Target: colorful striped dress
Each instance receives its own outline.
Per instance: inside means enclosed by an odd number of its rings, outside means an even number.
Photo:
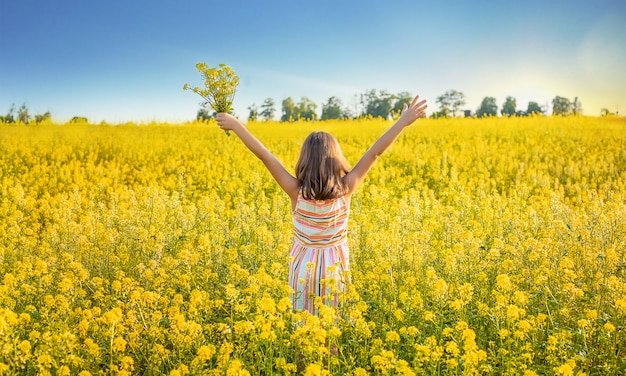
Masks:
[[[349,258],[347,239],[347,229],[349,213],[349,204],[344,197],[325,201],[307,200],[300,194],[297,200],[293,214],[294,232],[294,239],[290,254],[289,284],[293,291],[293,308],[297,310],[307,310],[312,314],[317,314],[318,310],[314,303],[316,297],[321,297],[324,304],[334,306],[338,305],[338,293],[344,291],[346,282],[348,282]]]

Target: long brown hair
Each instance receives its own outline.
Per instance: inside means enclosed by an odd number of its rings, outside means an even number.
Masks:
[[[310,134],[305,140],[302,147],[298,161],[295,168],[296,176],[302,190],[302,194],[305,199],[325,200],[337,198],[345,194],[348,188],[343,181],[343,177],[350,171],[350,167],[342,152],[338,142],[333,136],[328,133],[320,131],[317,131]]]

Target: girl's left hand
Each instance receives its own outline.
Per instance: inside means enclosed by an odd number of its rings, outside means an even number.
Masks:
[[[237,118],[230,114],[226,113],[219,113],[216,115],[216,119],[219,127],[223,130],[228,131],[228,130],[232,130],[238,126],[242,124],[241,123]]]

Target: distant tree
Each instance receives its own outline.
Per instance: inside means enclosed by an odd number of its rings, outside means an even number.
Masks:
[[[271,120],[274,118],[275,108],[275,103],[273,99],[271,98],[266,98],[262,105],[261,106],[261,111],[259,115],[265,120]]]
[[[451,114],[455,117],[462,106],[465,105],[465,97],[463,93],[455,90],[450,90],[442,95],[436,98],[436,102],[439,106],[440,110],[435,117],[447,117]]]
[[[391,112],[392,118],[396,118],[399,117],[402,111],[404,103],[405,104],[410,105],[413,99],[412,95],[408,92],[399,92],[395,97],[395,101],[392,108]]]
[[[493,116],[497,116],[497,112],[498,108],[496,103],[496,99],[493,97],[485,97],[482,101],[482,102],[479,108],[477,109],[476,114],[479,117]]]
[[[0,116],[0,121],[2,121],[4,123],[14,123],[15,121],[14,112],[15,114],[15,104],[13,103],[9,109],[9,110],[5,116]]]
[[[504,116],[511,116],[516,115],[516,99],[510,96],[507,96],[504,103],[502,108],[501,113]]]
[[[378,94],[374,88],[364,93],[361,97],[362,107],[364,111],[363,115],[374,117],[374,118],[379,117],[387,119],[391,113],[393,101],[395,96],[382,89]]]
[[[574,101],[572,104],[572,111],[573,115],[582,115],[582,106],[579,100],[578,101],[578,97],[575,97]]]
[[[216,112],[210,112],[210,110],[206,107],[208,106],[203,106],[198,110],[197,114],[196,119],[202,121],[203,121],[215,118],[216,114]]]
[[[30,122],[30,118],[29,111],[25,103],[21,105],[21,106],[17,111],[17,121],[27,124]]]
[[[444,118],[449,117],[450,113],[448,110],[443,109],[443,110],[433,112],[431,115],[431,118],[437,119],[438,118]]]
[[[35,115],[35,122],[38,124],[46,121],[50,119],[51,117],[51,115],[49,111],[43,114],[39,114]]]
[[[68,122],[71,123],[88,123],[88,118],[80,116],[75,116]]]
[[[316,114],[317,105],[311,100],[307,97],[302,97],[300,102],[299,102],[297,107],[298,113],[297,119],[313,120],[317,120],[317,112]]]
[[[248,107],[249,113],[248,120],[256,121],[258,117],[258,109],[256,105],[256,104],[253,103],[252,105]]]
[[[525,113],[526,116],[530,116],[536,114],[542,114],[545,112],[544,111],[538,103],[533,101],[529,101],[527,109]]]
[[[356,118],[356,114],[351,111],[353,110],[349,107],[351,106],[346,105],[342,110],[343,115],[341,116],[345,119],[351,119]]]
[[[282,112],[281,121],[290,121],[297,120],[297,109],[295,104],[292,98],[288,97],[282,101]]]
[[[602,108],[601,111],[601,116],[610,116],[615,115],[614,113],[610,112],[611,111],[607,108]]]
[[[322,105],[322,109],[321,120],[340,119],[344,118],[344,113],[342,101],[338,97],[333,96],[328,99],[327,103]]]
[[[552,101],[553,110],[552,114],[557,115],[566,116],[572,114],[573,108],[572,104],[569,99],[560,96],[556,96]]]

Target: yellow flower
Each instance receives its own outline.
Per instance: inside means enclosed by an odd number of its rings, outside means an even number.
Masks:
[[[447,295],[448,291],[448,285],[445,280],[441,279],[438,279],[435,283],[433,287],[434,292],[437,297],[441,298]]]
[[[450,308],[457,310],[461,310],[463,307],[464,306],[464,302],[460,299],[455,299],[449,303]]]
[[[122,369],[130,371],[134,370],[134,361],[132,357],[128,356],[124,356],[122,359],[121,364],[122,362]]]
[[[18,346],[18,349],[24,354],[30,354],[31,346],[31,345],[30,341],[26,340],[22,340]]]
[[[208,345],[204,345],[199,348],[198,347],[197,356],[203,361],[209,361],[213,356],[216,352],[216,347],[210,344]]]
[[[400,342],[400,337],[398,333],[394,331],[390,331],[386,333],[386,337],[385,338],[387,342],[396,342],[396,343]]]
[[[470,302],[472,299],[474,291],[474,286],[470,283],[465,283],[459,287],[459,291],[460,299],[466,303]]]
[[[383,350],[380,355],[376,355],[372,356],[371,361],[372,365],[374,369],[385,374],[392,368],[395,363],[396,358],[393,352],[387,350]]]
[[[513,304],[511,304],[507,306],[507,308],[506,315],[509,320],[515,321],[524,316],[525,314],[525,310]]]
[[[337,338],[341,336],[341,331],[340,329],[336,327],[333,327],[328,330],[328,336],[331,337]]]
[[[615,303],[616,308],[622,311],[622,313],[626,313],[626,296],[624,297],[616,300]]]
[[[60,376],[69,376],[70,374],[70,370],[68,366],[62,365],[56,370],[56,374]]]
[[[538,324],[540,325],[546,322],[548,316],[542,313],[538,313],[536,319]]]
[[[455,341],[448,341],[445,345],[445,351],[453,357],[457,357],[460,353],[459,347]]]
[[[394,368],[395,372],[399,375],[408,376],[415,376],[415,374],[410,367],[408,363],[404,360],[400,360],[399,359]]]
[[[292,304],[290,299],[286,297],[282,297],[277,306],[279,311],[281,312],[285,312],[289,310],[290,309]]]
[[[226,376],[249,376],[250,374],[247,370],[243,369],[243,363],[239,360],[237,359],[233,359],[235,360],[232,360],[226,372]]]
[[[406,331],[408,335],[414,337],[418,334],[419,334],[419,329],[414,326],[409,326]]]
[[[460,322],[459,320],[455,326],[455,329],[459,331],[463,331],[468,329],[469,327],[468,323],[466,321],[462,321],[462,319]]]
[[[510,291],[513,287],[511,282],[509,276],[505,274],[501,274],[496,277],[496,284],[498,288],[502,291]]]
[[[122,287],[121,282],[117,280],[116,280],[112,282],[111,287],[112,289],[116,291],[120,291]]]
[[[556,375],[561,376],[573,376],[574,374],[575,362],[571,361],[569,361],[557,367],[554,367],[554,371]]]
[[[266,294],[261,298],[261,299],[257,301],[257,305],[262,312],[268,314],[274,314],[276,311],[276,304],[273,298]]]
[[[112,344],[112,347],[111,347],[113,351],[121,352],[125,351],[127,343],[123,338],[119,337],[115,337]]]
[[[328,375],[329,373],[328,371],[323,369],[321,365],[317,364],[310,364],[305,368],[304,375],[305,376],[319,376]]]
[[[436,317],[434,313],[430,311],[425,311],[424,314],[424,320],[427,321],[434,321]]]
[[[498,333],[500,338],[503,339],[505,339],[510,335],[511,331],[505,328],[501,328]]]

